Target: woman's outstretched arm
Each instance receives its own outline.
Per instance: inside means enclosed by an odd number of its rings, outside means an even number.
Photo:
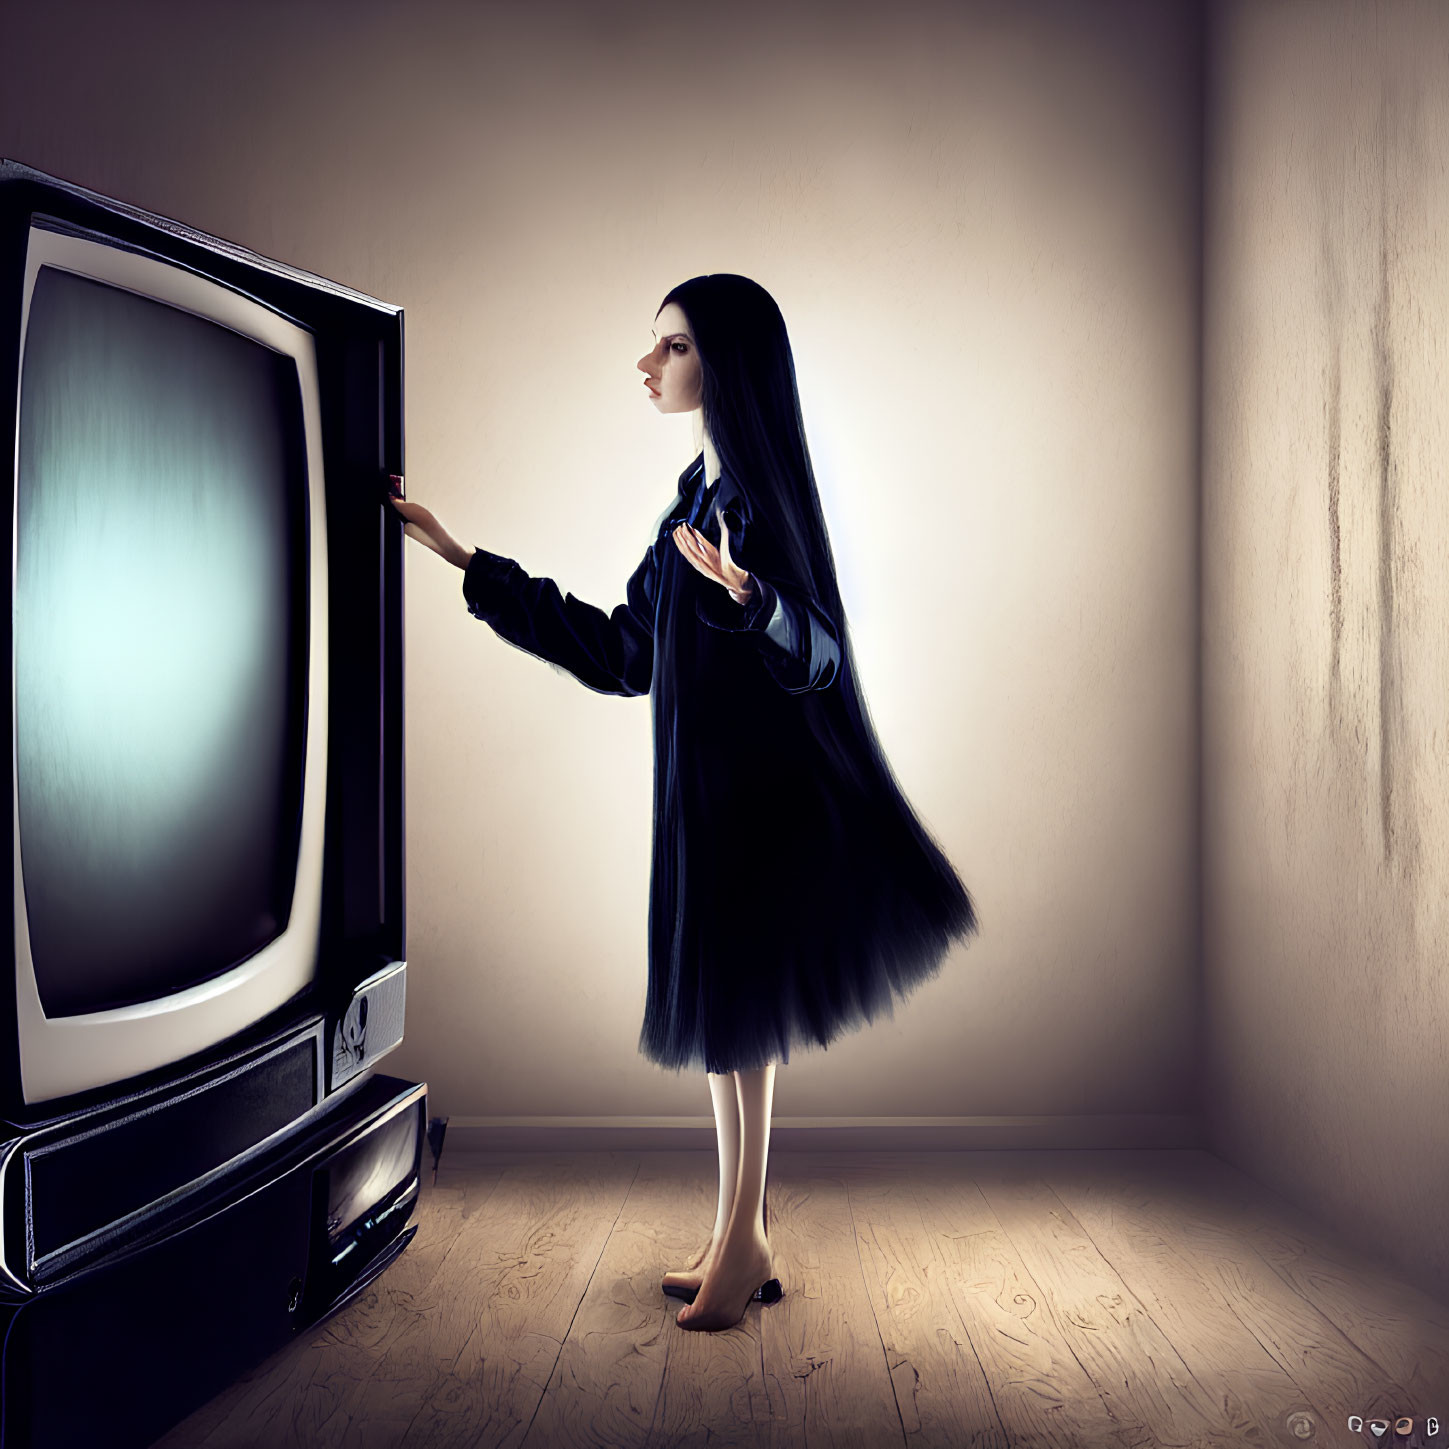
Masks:
[[[529,576],[513,559],[476,548],[464,569],[463,592],[471,615],[488,623],[501,638],[526,652],[564,669],[594,691],[624,696],[648,694],[653,680],[654,556],[651,548],[626,584],[626,601],[609,612],[560,591],[553,579]]]

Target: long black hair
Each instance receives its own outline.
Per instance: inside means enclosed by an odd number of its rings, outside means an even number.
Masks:
[[[882,852],[876,864],[894,874],[896,889],[880,909],[897,914],[856,924],[853,950],[866,938],[895,961],[890,973],[904,982],[936,971],[948,939],[965,938],[980,929],[974,901],[935,839],[910,806],[879,741],[860,682],[804,428],[791,346],[781,311],[766,289],[743,275],[720,273],[697,276],[672,288],[659,308],[675,302],[688,318],[700,363],[703,422],[721,465],[746,497],[753,523],[739,561],[771,581],[804,590],[836,627],[841,657],[840,676],[830,688],[803,692],[798,707],[823,752],[819,768],[868,803],[868,811],[850,816]]]
[[[773,584],[783,584],[809,595],[835,626],[841,654],[841,676],[834,687],[844,710],[813,690],[801,698],[801,708],[840,775],[868,794],[882,786],[909,813],[893,770],[880,745],[861,685],[806,437],[791,346],[781,310],[766,289],[741,274],[719,273],[696,276],[672,288],[660,307],[676,302],[689,320],[700,364],[703,423],[722,465],[747,498],[753,523],[745,542],[754,545],[737,559],[745,569],[756,568]]]
[[[805,434],[792,351],[783,315],[768,291],[750,278],[730,273],[698,275],[672,288],[659,309],[676,302],[690,322],[700,363],[703,425],[723,467],[743,491],[772,548],[767,567],[783,582],[808,592],[841,631],[845,623],[834,561]]]

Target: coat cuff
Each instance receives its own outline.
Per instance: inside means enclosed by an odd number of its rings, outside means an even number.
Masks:
[[[509,581],[519,566],[513,559],[477,547],[463,572],[462,591],[470,613],[476,618],[485,619],[497,611],[498,602],[509,593]]]
[[[752,596],[743,606],[739,605],[721,585],[709,584],[700,594],[696,603],[696,616],[712,627],[733,632],[744,631],[767,632],[779,609],[779,592],[757,575],[751,575]]]

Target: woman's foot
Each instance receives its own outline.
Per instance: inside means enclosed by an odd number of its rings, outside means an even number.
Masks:
[[[682,1288],[695,1291],[700,1287],[705,1273],[713,1264],[716,1254],[716,1240],[713,1236],[707,1246],[696,1254],[686,1269],[666,1271],[662,1281],[665,1288]]]
[[[712,1262],[703,1263],[702,1281],[694,1301],[682,1308],[676,1316],[676,1322],[684,1328],[709,1331],[731,1328],[742,1319],[757,1290],[773,1276],[772,1254],[768,1242],[761,1236],[755,1236],[739,1249],[724,1247]]]
[[[665,1289],[683,1288],[696,1293],[717,1256],[717,1234],[713,1234],[706,1248],[699,1250],[685,1270],[670,1270],[664,1274],[662,1284]],[[765,1194],[762,1205],[762,1221],[763,1229],[767,1234],[769,1218],[768,1195]]]

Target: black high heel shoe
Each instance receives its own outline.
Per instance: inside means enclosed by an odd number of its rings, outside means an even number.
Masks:
[[[783,1290],[778,1278],[772,1278],[755,1291],[751,1300],[769,1305],[779,1301],[783,1296]],[[676,1285],[666,1285],[663,1290],[667,1295],[682,1299],[686,1303],[694,1303],[698,1290]]]
[[[757,1301],[767,1304],[777,1302],[784,1294],[778,1279],[770,1279],[755,1292],[751,1301]],[[681,1299],[687,1303],[693,1303],[699,1289],[686,1287],[682,1285],[662,1284],[662,1290],[666,1295]],[[768,1195],[767,1189],[762,1198],[762,1219],[767,1233],[769,1220]]]

